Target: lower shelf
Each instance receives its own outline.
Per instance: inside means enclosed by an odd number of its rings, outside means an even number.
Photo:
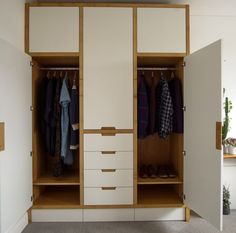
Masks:
[[[184,206],[183,201],[171,185],[140,185],[138,188],[138,207],[182,207]]]
[[[38,193],[38,196],[34,202],[33,208],[79,208],[80,206],[80,191],[79,186],[44,186],[46,187],[39,186],[41,187],[36,187],[37,189],[35,193]]]

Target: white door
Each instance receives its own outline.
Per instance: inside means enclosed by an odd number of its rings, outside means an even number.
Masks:
[[[79,52],[79,7],[30,7],[29,14],[29,52],[33,53],[34,52]]]
[[[132,8],[111,8],[107,7],[93,8],[84,8],[84,129],[99,129],[102,127],[114,127],[118,129],[133,129],[133,25],[133,19]]]
[[[32,184],[32,159],[29,152],[32,150],[32,114],[30,110],[31,100],[32,102],[31,85],[31,74],[30,57],[6,42],[0,38],[0,117],[0,121],[5,122],[5,150],[0,153],[0,213],[1,227],[0,232],[13,232],[14,226],[24,215],[31,206]]]
[[[138,8],[137,15],[137,43],[139,53],[186,53],[186,8]]]
[[[184,193],[186,198],[185,203],[191,209],[207,220],[218,229],[222,229],[222,191],[221,174],[222,170],[223,154],[221,150],[216,149],[216,122],[221,122],[222,117],[221,113],[222,109],[221,66],[221,42],[220,40],[186,57],[186,66],[184,70],[184,103],[186,107],[184,118],[184,146],[186,153],[184,160]]]

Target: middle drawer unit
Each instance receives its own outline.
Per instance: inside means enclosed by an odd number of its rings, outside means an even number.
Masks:
[[[107,151],[99,151],[97,152],[84,152],[84,169],[107,169],[105,168],[114,169],[133,169],[133,152]]]
[[[115,134],[114,136],[108,135],[110,136],[104,135],[106,136],[99,134],[84,134],[84,151],[98,151],[102,152],[117,151],[133,151],[133,134]]]
[[[119,187],[132,187],[133,185],[133,170],[127,170],[107,169],[102,169],[100,170],[85,170],[84,173],[84,186],[87,187],[108,187],[112,186]]]

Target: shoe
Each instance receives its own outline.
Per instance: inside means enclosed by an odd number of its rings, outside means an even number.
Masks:
[[[151,178],[157,178],[157,172],[155,166],[154,166],[150,164],[147,166],[148,177]]]
[[[164,179],[168,178],[167,170],[166,170],[165,166],[159,166],[158,171],[158,175],[160,178],[164,178]]]
[[[145,165],[141,165],[139,171],[139,176],[142,178],[148,178],[147,166]]]
[[[58,177],[62,175],[62,166],[61,162],[59,162],[55,164],[54,165],[52,173],[53,171],[53,175],[54,177]]]
[[[166,167],[167,173],[169,178],[176,178],[177,175],[175,171],[172,167]]]

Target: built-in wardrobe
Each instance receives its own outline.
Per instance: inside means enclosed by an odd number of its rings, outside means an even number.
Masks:
[[[99,4],[77,3],[32,3],[25,6],[25,52],[32,57],[32,104],[31,109],[33,118],[32,137],[32,161],[33,165],[32,204],[29,214],[32,221],[120,221],[190,220],[190,208],[219,228],[221,228],[221,164],[222,160],[220,136],[221,118],[221,47],[220,41],[190,55],[189,28],[189,5],[134,4]],[[39,124],[40,108],[39,104],[41,83],[43,79],[62,78],[68,75],[68,82],[76,85],[78,91],[79,115],[79,148],[74,151],[74,160],[72,165],[64,165],[62,173],[56,177],[52,171],[55,158],[45,150]],[[165,82],[169,82],[174,78],[178,79],[181,86],[183,103],[178,107],[183,116],[183,130],[179,132],[173,130],[164,138],[160,137],[157,129],[139,138],[140,107],[139,98],[139,80],[143,75],[157,84],[164,75]],[[163,166],[172,167],[175,177],[143,177],[141,169],[143,165]]]

